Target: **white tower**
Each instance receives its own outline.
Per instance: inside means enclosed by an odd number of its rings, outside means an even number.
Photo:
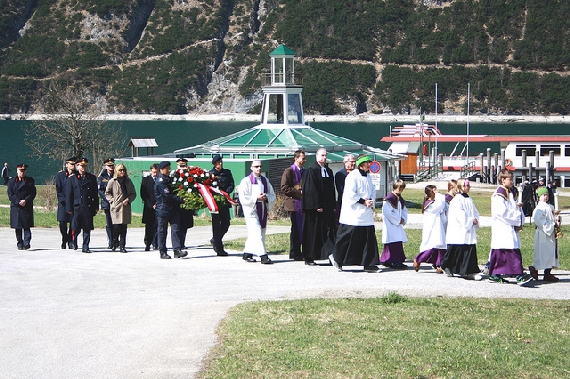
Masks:
[[[262,75],[262,84],[264,94],[261,115],[261,128],[266,127],[274,128],[279,127],[283,128],[304,126],[304,119],[302,101],[302,77],[294,72],[294,61],[295,53],[284,45],[282,44],[269,54],[271,59],[271,73]]]

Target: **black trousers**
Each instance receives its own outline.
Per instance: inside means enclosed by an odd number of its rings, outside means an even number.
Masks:
[[[127,231],[127,224],[114,224],[113,227],[113,242],[114,246],[118,246],[121,248],[125,248],[126,237]]]
[[[212,214],[212,228],[214,247],[218,249],[223,249],[223,244],[222,240],[226,233],[228,232],[230,224],[230,212],[229,207],[220,207],[218,214]]]

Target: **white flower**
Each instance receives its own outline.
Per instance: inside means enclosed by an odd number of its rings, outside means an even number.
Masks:
[[[218,185],[217,181],[213,181],[212,184],[213,186],[217,186]]]
[[[188,186],[188,182],[184,182],[184,184],[183,182],[184,186]]]

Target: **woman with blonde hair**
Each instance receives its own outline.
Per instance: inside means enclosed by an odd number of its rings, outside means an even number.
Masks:
[[[448,276],[458,275],[467,279],[477,280],[481,280],[482,278],[478,264],[476,247],[477,241],[477,231],[479,227],[479,213],[473,201],[469,196],[471,186],[469,180],[465,178],[459,178],[457,181],[457,187],[458,193],[449,204],[448,217],[448,224],[446,234],[447,249],[444,257],[441,263],[441,267]]]
[[[106,198],[110,204],[110,212],[113,224],[113,242],[112,251],[119,247],[121,253],[126,253],[125,244],[127,229],[127,225],[131,223],[131,219],[132,213],[131,208],[131,204],[136,197],[135,189],[133,184],[127,173],[126,167],[122,164],[115,165],[114,177],[109,180],[105,193]]]

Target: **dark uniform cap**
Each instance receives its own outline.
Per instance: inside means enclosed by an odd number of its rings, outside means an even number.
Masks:
[[[113,158],[109,158],[105,160],[104,165],[106,165],[111,166],[115,164],[115,159]]]
[[[212,164],[214,164],[218,161],[222,160],[222,156],[219,154],[215,154],[212,159]]]
[[[160,162],[160,163],[158,167],[159,169],[163,169],[170,166],[172,164],[168,161],[164,161]]]
[[[184,158],[180,158],[176,161],[178,165],[183,167],[188,165],[187,164],[188,160]]]
[[[71,163],[75,164],[76,160],[77,161],[76,157],[71,157],[67,159],[66,158],[65,163]]]
[[[16,167],[17,169],[22,170],[26,170],[28,167],[28,165],[21,163],[23,164],[18,164]]]
[[[88,161],[89,162],[87,158],[79,158],[75,163],[79,165],[83,165],[84,166],[88,165]]]

